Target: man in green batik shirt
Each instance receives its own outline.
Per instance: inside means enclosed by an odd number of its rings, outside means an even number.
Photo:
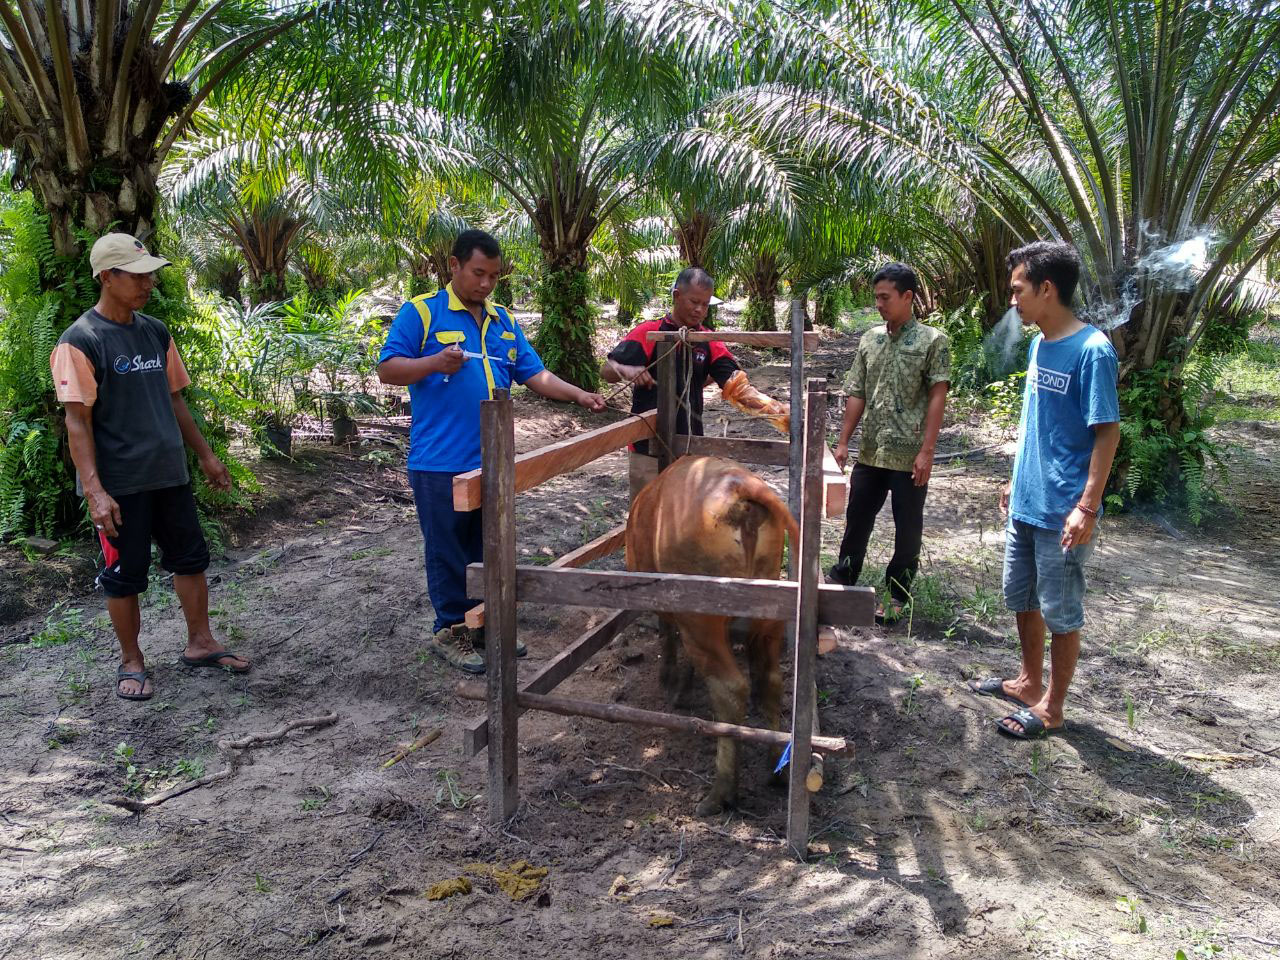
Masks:
[[[875,520],[887,496],[891,495],[896,547],[885,574],[892,601],[890,618],[895,620],[910,597],[910,586],[918,568],[923,529],[923,511],[937,438],[942,423],[950,375],[950,350],[947,335],[914,319],[912,310],[919,286],[915,272],[904,264],[894,263],[881,268],[873,277],[874,300],[885,324],[864,333],[844,385],[847,401],[835,457],[842,469],[847,460],[850,439],[860,420],[863,424],[860,447],[851,478],[845,531],[837,563],[829,570],[829,581],[852,586],[859,578]]]

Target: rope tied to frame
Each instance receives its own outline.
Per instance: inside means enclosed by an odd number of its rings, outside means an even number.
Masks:
[[[738,370],[722,389],[722,395],[727,402],[747,415],[739,419],[766,420],[776,429],[785,434],[789,432],[790,413],[779,403],[750,385],[745,372]],[[685,362],[683,382],[677,398],[677,411],[684,409],[690,430],[692,416],[691,403],[694,363]],[[681,326],[677,333],[676,342],[683,357],[688,358],[690,328]],[[677,455],[660,435],[654,425],[646,420],[646,427],[673,461]],[[625,381],[603,398],[606,403],[626,390],[634,387],[638,373],[631,379]],[[641,373],[651,371],[660,361],[655,350],[655,358],[641,368]],[[692,433],[685,434],[684,454],[688,454],[692,441]],[[729,419],[721,416],[726,425]]]

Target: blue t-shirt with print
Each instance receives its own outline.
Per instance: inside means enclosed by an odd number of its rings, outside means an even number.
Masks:
[[[1041,528],[1060,530],[1084,490],[1095,440],[1094,425],[1119,421],[1116,354],[1106,335],[1090,325],[1057,341],[1047,341],[1039,334],[1030,345],[1018,446],[1013,473],[1010,513],[1013,518]]]
[[[393,322],[379,357],[379,363],[394,357],[422,358],[439,352],[454,344],[472,353],[484,353],[488,359],[466,359],[458,371],[450,375],[432,374],[409,386],[412,414],[408,469],[458,474],[481,467],[481,401],[492,398],[493,389],[509,388],[514,383],[522,384],[543,370],[544,365],[506,309],[486,302],[483,318],[479,324],[448,286],[431,296],[403,304]],[[416,303],[421,303],[430,316],[430,326],[424,333],[423,316]]]

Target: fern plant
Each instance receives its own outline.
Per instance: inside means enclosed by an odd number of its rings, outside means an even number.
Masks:
[[[1183,368],[1180,377],[1173,374],[1173,365],[1166,360],[1147,371],[1133,373],[1122,393],[1121,447],[1116,461],[1122,465],[1113,479],[1116,490],[1109,499],[1113,506],[1127,506],[1140,502],[1171,503],[1183,509],[1191,523],[1198,526],[1203,520],[1205,509],[1217,496],[1205,473],[1207,462],[1223,467],[1221,452],[1207,434],[1213,423],[1209,403],[1228,358],[1217,354],[1197,353]],[[1172,391],[1180,392],[1187,419],[1175,429],[1169,431],[1161,415],[1161,406]]]

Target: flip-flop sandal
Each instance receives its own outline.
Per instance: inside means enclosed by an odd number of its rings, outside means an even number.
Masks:
[[[997,677],[992,677],[979,681],[970,679],[967,683],[968,688],[976,694],[1001,699],[1023,708],[1028,708],[1030,704],[1004,691],[1003,687],[1004,679]]]
[[[238,674],[248,673],[253,666],[237,667],[221,662],[228,659],[239,659],[238,655],[226,650],[220,650],[200,657],[192,658],[182,654],[179,659],[184,665],[195,668],[212,668]]]
[[[120,685],[122,681],[131,680],[138,682],[141,689],[145,691],[145,683],[149,676],[149,671],[126,671],[122,665],[117,667],[116,694],[119,698],[134,701],[144,701],[152,699],[153,692],[126,693],[121,690]]]
[[[1062,733],[1065,729],[1065,722],[1061,727],[1049,728],[1029,709],[1021,709],[1001,719],[993,721],[1001,733],[1012,738],[1022,740],[1038,740]],[[1014,721],[1021,725],[1023,729],[1017,732],[1005,725],[1005,721]]]

